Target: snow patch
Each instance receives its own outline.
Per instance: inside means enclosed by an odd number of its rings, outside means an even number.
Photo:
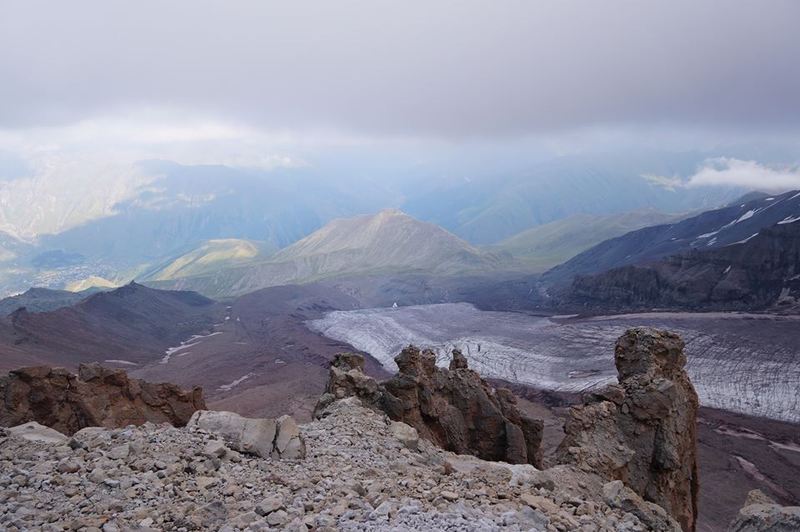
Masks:
[[[719,230],[711,232],[702,234],[697,236],[696,238],[700,239],[709,238],[719,233]]]
[[[734,454],[734,457],[737,461],[742,469],[753,479],[765,484],[777,493],[778,493],[785,497],[790,498],[791,496],[786,490],[776,484],[768,478],[760,471],[756,465],[740,456]]]
[[[759,209],[751,209],[744,214],[735,221],[734,224],[739,223],[746,220],[751,218],[757,213]]]
[[[218,391],[229,391],[251,377],[255,376],[255,374],[251,372],[235,380],[228,384],[222,385],[218,387]]]
[[[758,232],[742,240],[732,243],[731,245],[743,244],[746,243],[755,237],[758,236],[759,233]]]
[[[800,216],[794,217],[791,216],[787,217],[783,220],[778,222],[779,225],[794,223],[798,221],[800,221]]]
[[[741,427],[732,427],[725,425],[723,425],[713,430],[718,434],[740,438],[766,441],[766,439],[760,434],[751,430]]]
[[[800,445],[793,443],[782,443],[770,441],[770,446],[777,449],[791,451],[800,453]]]
[[[119,359],[108,359],[104,361],[107,363],[113,363],[117,364],[126,365],[137,366],[138,364],[133,362]]]
[[[165,353],[165,356],[161,359],[160,364],[166,364],[170,362],[171,357],[181,351],[197,345],[207,338],[221,334],[222,334],[222,330],[205,335],[194,335],[177,346],[168,348]]]

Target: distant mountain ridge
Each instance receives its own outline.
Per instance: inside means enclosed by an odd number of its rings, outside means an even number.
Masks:
[[[498,251],[507,252],[524,265],[526,271],[534,273],[544,271],[566,261],[583,251],[601,242],[644,227],[673,222],[685,217],[685,215],[665,213],[649,209],[605,215],[578,214],[556,221],[530,228],[489,248]]]
[[[273,249],[285,248],[334,219],[387,208],[399,208],[420,220],[436,224],[473,245],[493,245],[526,229],[581,213],[601,216],[638,209],[656,209],[666,212],[681,212],[719,206],[745,191],[728,187],[667,187],[643,175],[690,175],[707,157],[742,154],[740,149],[722,152],[647,152],[564,156],[545,161],[537,157],[506,161],[479,156],[435,158],[418,163],[405,156],[387,165],[385,154],[316,160],[307,165],[266,169],[213,165],[183,165],[164,160],[136,162],[135,174],[144,180],[129,182],[115,202],[93,188],[61,190],[46,202],[42,194],[21,197],[12,205],[0,206],[0,221],[7,221],[9,235],[0,235],[0,295],[14,294],[33,286],[63,288],[71,285],[88,286],[85,279],[103,278],[117,285],[167,267],[169,262],[216,240],[233,239],[262,242]],[[21,242],[11,234],[27,234],[29,219],[36,222],[35,240]]]
[[[712,249],[746,241],[756,236],[762,229],[800,217],[800,191],[792,191],[774,196],[765,196],[706,212],[674,223],[643,228],[603,242],[583,252],[566,262],[546,272],[542,277],[543,284],[551,286],[568,286],[574,277],[594,274],[619,267],[644,263],[695,249]]]
[[[97,293],[73,305],[46,312],[35,313],[24,310],[18,310],[0,320],[0,350],[4,355],[0,361],[1,369],[52,362],[62,366],[75,367],[78,362],[114,360],[121,360],[132,363],[151,362],[169,347],[177,345],[191,335],[208,329],[222,317],[222,306],[196,293],[156,290],[134,282],[111,291]]]
[[[396,209],[390,209],[374,214],[334,220],[309,236],[281,250],[267,260],[254,264],[222,269],[211,274],[150,282],[155,286],[167,286],[180,289],[190,289],[213,296],[226,297],[239,295],[265,287],[313,281],[331,277],[396,272],[423,272],[435,275],[452,275],[478,271],[483,272],[504,267],[508,259],[478,249],[441,228],[432,224],[421,222]]]
[[[5,316],[22,307],[26,308],[30,312],[40,312],[49,311],[72,305],[84,299],[93,293],[92,291],[76,292],[64,290],[56,290],[44,288],[31,288],[21,294],[15,295],[0,300],[0,316]]]
[[[625,266],[594,275],[577,277],[562,297],[561,304],[584,310],[611,310],[615,312],[653,308],[693,310],[781,310],[793,312],[800,311],[800,212],[796,217],[788,218],[768,228],[760,230],[755,236],[734,244],[706,249],[695,249],[648,263]]]

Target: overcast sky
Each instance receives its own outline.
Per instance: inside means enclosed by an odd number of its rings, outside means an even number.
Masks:
[[[0,0],[0,171],[6,180],[28,164],[36,176],[53,175],[68,181],[85,160],[84,179],[91,181],[93,168],[104,167],[103,176],[116,174],[106,163],[127,164],[137,159],[159,157],[188,162],[269,166],[299,164],[319,147],[362,146],[393,142],[463,145],[478,142],[523,146],[520,150],[559,153],[634,141],[667,147],[678,138],[686,150],[727,141],[797,139],[800,128],[800,2],[789,0],[676,0],[654,1],[584,0],[336,1],[72,0],[68,1]],[[754,167],[712,160],[715,180],[726,180],[726,167],[735,167],[737,183]],[[761,180],[772,171],[800,182],[796,167],[778,169],[759,166]]]
[[[739,127],[797,127],[800,123],[800,3],[792,0],[660,1],[351,1],[317,2],[225,1],[3,1],[0,5],[0,125],[6,128],[67,123],[147,105],[275,130],[329,129],[359,136],[397,135],[450,137],[516,135],[602,123],[661,123]]]

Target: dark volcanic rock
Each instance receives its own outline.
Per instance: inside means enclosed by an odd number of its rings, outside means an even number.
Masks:
[[[156,384],[129,378],[124,371],[105,368],[97,364],[86,364],[80,366],[77,376],[62,368],[54,368],[43,366],[23,368],[11,372],[0,380],[0,426],[15,426],[32,420],[66,434],[72,434],[85,427],[100,426],[111,428],[122,427],[132,424],[139,425],[148,421],[156,423],[168,422],[177,426],[184,426],[196,410],[206,409],[201,388],[197,387],[190,391],[185,391],[173,384],[163,383]]]
[[[745,241],[719,248],[695,250],[665,258],[658,261],[616,268],[597,275],[577,277],[562,297],[562,304],[569,308],[590,310],[659,308],[725,310],[760,310],[771,308],[793,311],[800,309],[800,222],[776,224],[763,230]]]
[[[559,462],[575,464],[585,470],[594,472],[610,480],[621,480],[646,500],[658,504],[677,520],[685,531],[694,530],[697,514],[698,481],[697,472],[696,426],[698,403],[697,395],[683,368],[686,362],[684,343],[678,335],[649,328],[635,328],[627,331],[616,343],[615,358],[620,385],[588,396],[586,404],[572,408],[564,428],[566,435],[558,450]]]
[[[800,211],[800,192],[792,191],[774,197],[744,198],[729,206],[699,214],[676,223],[647,227],[601,243],[546,272],[541,280],[550,287],[559,286],[566,287],[577,276],[593,275],[616,268],[655,262],[667,257],[684,254],[692,250],[719,250],[740,245],[765,229],[772,227],[791,226]]]
[[[372,407],[385,412],[391,419],[403,422],[417,429],[419,435],[448,450],[461,454],[470,454],[489,460],[541,465],[542,422],[526,417],[517,408],[515,396],[507,389],[496,390],[467,366],[466,358],[455,350],[449,369],[437,368],[435,353],[409,346],[395,358],[400,373],[380,385],[362,373],[363,359],[359,355],[345,354],[337,356],[331,367],[328,386],[317,407],[318,413],[334,400],[353,395]]]

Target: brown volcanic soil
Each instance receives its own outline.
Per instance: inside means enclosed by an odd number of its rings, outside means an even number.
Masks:
[[[303,421],[309,420],[314,404],[324,390],[330,361],[336,353],[355,350],[350,346],[307,329],[303,321],[321,316],[325,312],[336,309],[358,308],[358,301],[336,289],[307,285],[266,288],[238,298],[226,308],[226,315],[214,328],[215,335],[204,338],[169,357],[169,361],[158,360],[130,373],[146,380],[165,380],[185,386],[196,384],[203,385],[207,401],[212,408],[230,410],[249,416],[276,416],[288,413]],[[388,375],[377,362],[367,355],[366,372],[380,378]]]
[[[24,366],[39,365],[63,366],[74,371],[81,362],[105,362],[109,360],[122,360],[130,363],[112,364],[129,369],[135,365],[149,362],[163,354],[164,350],[191,335],[206,331],[222,316],[223,306],[196,293],[156,290],[134,283],[118,289],[93,295],[75,305],[47,312],[36,313],[17,311],[0,320],[0,372]]]

